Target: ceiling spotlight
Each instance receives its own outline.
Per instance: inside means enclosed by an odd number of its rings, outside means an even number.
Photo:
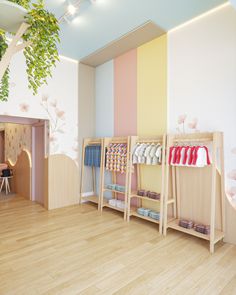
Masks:
[[[67,8],[67,12],[71,15],[74,15],[76,12],[78,8],[77,9],[74,5],[70,4],[69,4]]]

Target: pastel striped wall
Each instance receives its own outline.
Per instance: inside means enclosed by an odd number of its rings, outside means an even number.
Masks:
[[[162,36],[138,48],[137,59],[137,110],[137,124],[138,135],[143,136],[149,136],[160,135],[166,132],[167,126],[167,35]]]
[[[95,89],[96,98],[95,101],[95,135],[98,137],[110,137],[114,136],[114,61],[112,60],[96,68]],[[99,178],[100,174],[99,169],[96,169],[96,185],[97,191],[99,186]],[[111,177],[110,173],[106,173],[105,178],[105,183],[111,183]],[[106,192],[105,196],[110,199],[111,194]]]
[[[134,49],[119,57],[114,60],[114,120],[115,118],[114,127],[114,136],[120,136],[137,135],[137,49]],[[117,175],[117,183],[124,185],[125,183],[125,175]],[[132,183],[133,189],[137,188],[136,187],[136,178],[133,174]]]
[[[136,49],[130,51],[108,63],[98,67],[96,71],[96,136],[125,136],[129,135],[152,136],[163,134],[166,130],[167,126],[167,77],[167,36],[162,36]],[[161,173],[159,167],[148,166],[150,167],[142,167],[142,176],[143,188],[158,191],[160,191],[161,177]],[[124,177],[118,177],[118,183],[124,183]],[[136,178],[134,174],[133,181],[133,186],[136,185]],[[113,132],[110,131],[113,127]]]
[[[95,106],[96,118],[95,120],[96,124],[95,128],[96,128],[96,137],[114,136],[114,64],[113,60],[112,60],[96,68],[95,76],[96,74],[95,82],[96,86],[95,87],[96,95]]]
[[[135,49],[119,57],[114,60],[114,120],[115,118],[114,127],[114,136],[120,136],[137,135],[137,50]]]
[[[161,135],[166,132],[167,128],[167,36],[164,35],[138,48],[137,57],[137,103],[137,130],[139,136],[154,136]],[[161,168],[158,166],[143,166],[141,170],[141,179],[144,189],[152,190],[157,192],[161,192]]]

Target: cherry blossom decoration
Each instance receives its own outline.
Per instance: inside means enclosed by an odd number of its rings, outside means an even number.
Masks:
[[[182,128],[182,132],[185,133],[185,124],[187,116],[186,114],[183,114],[178,117],[178,122],[179,128],[178,126],[177,131],[181,132],[180,125]]]
[[[65,112],[58,107],[58,103],[57,100],[53,100],[48,97],[47,95],[43,95],[41,101],[41,105],[47,114],[50,121],[50,143],[54,153],[58,151],[59,148],[58,137],[59,134],[64,134],[65,132]]]
[[[195,118],[193,120],[188,123],[188,128],[193,130],[195,132],[200,132],[197,130],[198,120],[199,119]]]
[[[23,103],[19,105],[20,111],[23,112],[27,113],[29,110],[29,105],[25,103]]]
[[[185,124],[186,126],[187,116],[186,114],[183,114],[179,116],[177,121],[178,125],[177,129],[176,127],[177,132],[181,133],[185,133],[186,129]],[[197,128],[198,123],[198,119],[197,118],[193,118],[195,119],[190,120],[187,125],[187,126],[191,131],[192,132],[199,132],[199,130]]]

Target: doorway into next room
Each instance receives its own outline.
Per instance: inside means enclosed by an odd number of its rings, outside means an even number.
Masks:
[[[46,164],[48,152],[48,134],[47,130],[48,126],[48,121],[39,119],[24,118],[5,116],[0,116],[0,200],[4,200],[13,197],[20,197],[32,201],[34,201],[47,208],[47,191]]]

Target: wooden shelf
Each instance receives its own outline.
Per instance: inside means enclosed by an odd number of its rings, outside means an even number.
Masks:
[[[159,221],[147,216],[144,216],[137,213],[136,211],[132,210],[131,209],[130,216],[134,216],[140,218],[154,223],[159,224]]]
[[[132,199],[133,197],[145,200],[154,202],[158,202],[159,204],[160,200],[154,199],[148,197],[137,195],[137,194],[133,192],[130,196]]]
[[[0,29],[4,30],[4,31],[12,33],[16,33],[22,23],[25,22],[25,18],[27,15],[27,10],[25,9],[21,6],[11,2],[4,0],[0,0]]]
[[[115,206],[110,205],[108,202],[104,202],[103,207],[107,207],[117,211],[122,212],[124,213],[124,209],[119,208]]]
[[[108,191],[116,193],[125,194],[125,192],[123,192],[119,191],[106,188],[104,188],[103,191]]]
[[[179,226],[179,219],[175,219],[167,224],[167,228],[171,228],[182,232],[187,234],[195,236],[202,239],[210,241],[210,235],[203,234],[198,232],[193,229],[187,229],[183,227]],[[224,238],[224,233],[218,230],[215,230],[215,243],[219,241]]]
[[[85,196],[87,197],[82,197],[82,200],[85,201],[91,202],[97,204],[99,203],[99,197],[97,196]]]

